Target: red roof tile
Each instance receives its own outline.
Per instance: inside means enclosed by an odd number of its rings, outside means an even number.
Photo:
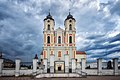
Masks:
[[[85,52],[77,51],[76,50],[76,54],[79,54],[77,55],[81,54],[86,55],[86,53]]]

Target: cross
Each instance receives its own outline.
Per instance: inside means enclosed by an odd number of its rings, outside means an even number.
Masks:
[[[50,8],[49,10],[49,16],[50,14]]]
[[[69,15],[70,13],[70,8],[69,10]]]

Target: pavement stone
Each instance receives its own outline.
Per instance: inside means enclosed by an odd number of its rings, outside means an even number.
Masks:
[[[44,78],[38,79],[30,77],[0,77],[0,80],[120,80],[120,76],[87,76],[87,78]]]

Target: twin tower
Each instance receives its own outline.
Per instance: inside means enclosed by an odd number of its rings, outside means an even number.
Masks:
[[[76,49],[75,44],[75,35],[76,31],[75,24],[75,20],[71,14],[70,13],[69,11],[69,15],[67,17],[64,22],[65,29],[61,29],[60,26],[58,29],[54,30],[55,22],[53,18],[50,13],[46,17],[44,20],[44,32],[43,30],[44,38],[44,46],[43,48],[44,58],[48,58],[49,56],[49,54],[56,54],[61,53],[61,57],[58,58],[61,59],[62,57],[62,55],[67,54],[71,54],[70,58],[71,56],[71,58],[75,58]],[[70,51],[70,49],[71,47],[72,51]]]
[[[41,54],[41,59],[42,61],[43,59],[43,63],[47,66],[45,67],[47,72],[65,72],[65,68],[67,65],[67,72],[70,69],[72,69],[72,59],[77,60],[76,57],[76,51],[75,36],[76,32],[75,23],[76,22],[75,18],[71,15],[70,11],[67,17],[64,22],[65,29],[61,29],[59,26],[59,28],[55,30],[54,28],[55,24],[55,22],[53,18],[50,13],[48,14],[44,20],[44,30],[43,28],[44,39],[43,50]],[[67,61],[65,55],[67,55]],[[44,60],[47,60],[47,62],[45,61]]]

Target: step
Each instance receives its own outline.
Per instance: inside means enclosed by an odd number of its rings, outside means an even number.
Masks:
[[[37,78],[41,78],[48,77],[46,78],[53,77],[83,77],[81,75],[74,73],[63,73],[61,74],[57,73],[59,74],[52,73],[54,74],[48,73],[44,74],[40,74],[35,77]]]

